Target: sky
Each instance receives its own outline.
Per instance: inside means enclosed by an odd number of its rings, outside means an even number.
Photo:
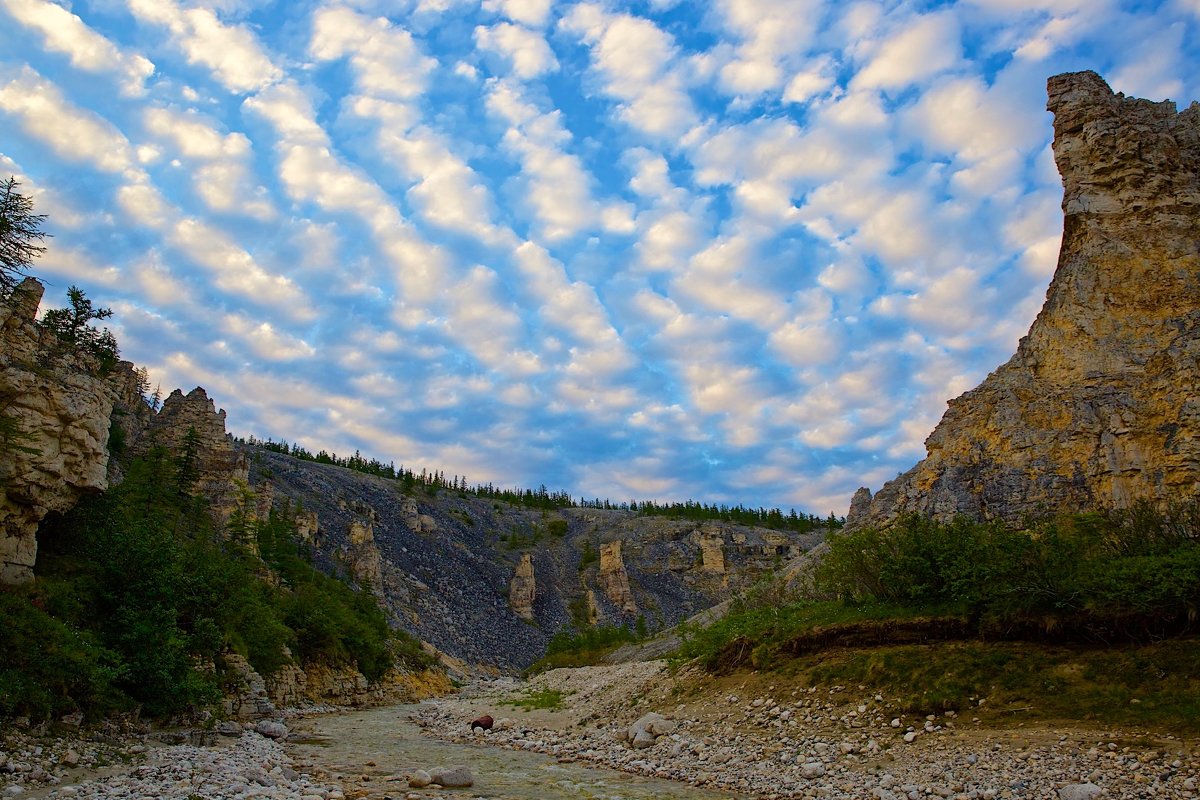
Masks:
[[[699,500],[842,514],[860,484],[875,489],[918,461],[947,401],[972,387],[1008,358],[1042,305],[1061,239],[1061,183],[1053,163],[1044,81],[1056,73],[1093,68],[1125,94],[1186,105],[1200,96],[1200,0],[966,0],[957,3],[790,0],[571,2],[564,0],[0,0],[0,175],[18,177],[53,237],[33,272],[47,282],[46,304],[62,305],[72,283],[115,314],[109,321],[123,352],[164,389],[202,387],[228,412],[229,430],[488,482],[620,500]]]

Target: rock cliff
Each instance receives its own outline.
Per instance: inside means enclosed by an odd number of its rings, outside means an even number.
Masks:
[[[510,608],[520,617],[528,621],[534,621],[534,611],[533,606],[536,595],[536,585],[532,554],[527,553],[522,555],[521,559],[517,566],[509,588],[509,600]]]
[[[153,446],[162,446],[185,461],[193,477],[192,492],[209,500],[218,528],[225,526],[234,515],[239,515],[246,524],[256,519],[259,502],[249,490],[248,467],[244,453],[235,449],[226,431],[226,411],[218,408],[202,387],[197,387],[185,395],[177,388],[167,397],[158,413],[151,419],[145,433],[137,442],[137,451],[144,451]],[[271,491],[264,487],[259,494]]]
[[[628,575],[622,556],[622,543],[620,539],[600,545],[599,582],[604,594],[622,613],[635,614],[638,610],[637,604],[633,596]]]
[[[132,365],[124,364],[111,376],[99,377],[56,355],[43,343],[34,320],[44,291],[40,282],[26,278],[0,306],[0,415],[6,419],[5,433],[0,438],[0,584],[32,581],[37,549],[36,533],[40,522],[48,513],[68,511],[83,495],[102,491],[108,487],[109,433],[114,406],[129,390],[126,385],[132,378]]]
[[[1162,501],[1196,496],[1200,489],[1200,231],[1200,103],[1178,113],[1174,104],[1118,96],[1095,72],[1058,75],[1048,80],[1049,110],[1054,114],[1054,155],[1064,183],[1064,231],[1058,264],[1043,308],[1012,358],[977,387],[953,401],[927,442],[927,458],[871,496],[859,490],[847,519],[848,527],[886,523],[906,511],[947,519],[960,515],[1018,523],[1034,514],[1126,505],[1138,497]]]
[[[432,491],[330,465],[304,461],[266,449],[246,445],[252,488],[268,480],[273,485],[277,508],[303,509],[295,513],[299,534],[315,564],[327,572],[344,574],[375,590],[392,621],[468,669],[484,672],[520,670],[542,655],[550,638],[565,626],[591,623],[634,625],[641,614],[650,630],[669,626],[727,598],[730,592],[750,586],[769,570],[821,542],[822,534],[802,535],[726,524],[645,517],[618,510],[571,509],[549,512],[502,503],[450,490]],[[378,553],[378,584],[373,561],[366,573],[354,553]]]

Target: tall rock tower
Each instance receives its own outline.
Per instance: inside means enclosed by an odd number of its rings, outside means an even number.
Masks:
[[[1175,104],[1119,96],[1093,71],[1054,76],[1048,82],[1048,110],[1054,114],[1054,155],[1064,183],[1064,232],[1058,263],[1044,306],[1013,357],[972,390],[954,400],[926,443],[928,457],[870,497],[860,489],[847,520],[848,527],[883,524],[909,511],[945,520],[958,515],[1017,523],[1033,514],[1126,505],[1137,498],[1164,500],[1200,495],[1200,103],[1178,113]]]

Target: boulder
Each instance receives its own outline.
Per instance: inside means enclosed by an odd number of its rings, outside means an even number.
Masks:
[[[464,765],[457,765],[449,767],[436,767],[428,771],[432,782],[447,788],[464,788],[473,786],[473,776],[469,768]]]
[[[289,733],[288,728],[281,722],[270,720],[261,720],[255,725],[254,730],[261,735],[268,738],[279,740],[286,739]]]
[[[1102,793],[1102,788],[1089,782],[1080,784],[1070,784],[1059,789],[1058,796],[1060,800],[1091,800]]]
[[[409,776],[408,781],[409,788],[424,788],[429,786],[433,781],[429,772],[422,769],[418,769]]]
[[[654,712],[649,712],[632,724],[624,731],[625,737],[630,742],[632,747],[640,749],[652,746],[657,737],[671,733],[675,730],[677,723]]]

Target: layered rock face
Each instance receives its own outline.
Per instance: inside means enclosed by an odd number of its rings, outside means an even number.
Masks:
[[[509,600],[510,608],[519,616],[528,621],[534,621],[533,605],[536,595],[536,585],[532,554],[527,553],[522,555],[521,559],[517,566],[509,588]]]
[[[602,544],[600,548],[599,583],[606,597],[626,614],[637,614],[638,607],[632,593],[629,577],[622,556],[622,542],[618,540]]]
[[[651,630],[669,626],[728,598],[731,592],[751,586],[768,571],[822,541],[823,533],[797,534],[716,522],[644,517],[627,511],[572,508],[553,511],[553,519],[567,522],[563,532],[547,512],[447,490],[430,492],[395,481],[248,446],[252,487],[270,478],[278,505],[296,509],[297,531],[315,565],[328,572],[353,575],[361,585],[378,592],[393,624],[432,645],[462,674],[520,670],[544,654],[547,642],[557,631],[583,622],[632,626],[641,615]],[[357,569],[352,553],[378,549],[379,584],[375,584],[374,571]],[[366,523],[371,522],[371,541],[367,542]]]
[[[190,455],[196,478],[192,492],[208,499],[219,527],[223,526],[236,513],[242,514],[248,522],[255,518],[259,502],[252,496],[247,496],[249,470],[245,454],[235,449],[226,432],[226,411],[218,408],[202,387],[197,387],[185,395],[177,388],[166,399],[157,415],[151,420],[148,431],[139,444],[139,450],[158,444],[177,456]]]
[[[107,489],[109,421],[118,396],[117,381],[106,381],[52,358],[41,344],[35,318],[44,291],[41,283],[27,278],[0,307],[0,412],[15,425],[14,435],[0,449],[0,583],[20,583],[32,580],[37,550],[36,534],[40,521],[50,512],[63,512],[74,506],[83,495]]]
[[[904,512],[917,512],[945,520],[959,515],[1017,523],[1041,513],[1124,506],[1141,497],[1161,502],[1200,494],[1200,226],[1200,103],[1177,114],[1174,102],[1155,102],[1116,95],[1097,74],[1084,71],[1050,78],[1048,110],[1054,113],[1054,155],[1064,183],[1064,233],[1058,264],[1044,307],[1013,357],[973,390],[950,402],[947,412],[927,441],[927,458],[871,496],[863,490],[856,494],[847,521],[848,527],[886,523]]]

